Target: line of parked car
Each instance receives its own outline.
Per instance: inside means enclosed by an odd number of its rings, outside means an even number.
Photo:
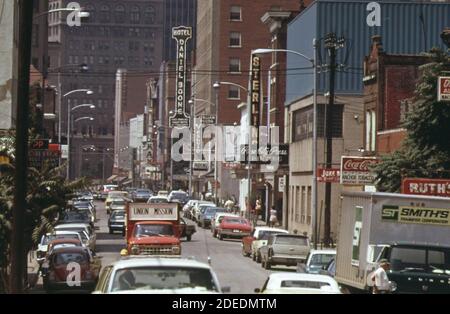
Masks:
[[[96,256],[95,252],[96,246],[96,234],[95,230],[96,212],[95,206],[93,202],[94,198],[91,192],[83,192],[77,194],[75,198],[68,202],[67,206],[63,213],[58,217],[57,222],[52,231],[42,236],[37,249],[37,261],[40,267],[40,273],[42,277],[44,289],[49,292],[65,289],[72,286],[78,290],[91,290],[95,287],[101,267],[101,262]],[[74,274],[73,278],[70,274]]]

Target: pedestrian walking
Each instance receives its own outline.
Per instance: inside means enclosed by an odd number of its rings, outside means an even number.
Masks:
[[[269,223],[269,227],[275,227],[275,226],[278,221],[277,214],[278,213],[275,207],[276,206],[272,206],[270,212]]]
[[[391,291],[391,285],[386,272],[390,269],[390,264],[387,259],[382,259],[379,263],[379,268],[373,273],[371,278],[373,283],[373,294],[389,294]]]

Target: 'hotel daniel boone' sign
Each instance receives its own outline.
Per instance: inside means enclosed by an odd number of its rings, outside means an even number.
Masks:
[[[188,40],[192,38],[192,27],[180,26],[172,28],[172,36],[177,42],[177,50],[176,73],[176,84],[175,107],[175,114],[169,118],[169,127],[190,127],[190,119],[185,110],[186,106],[186,62],[187,44]]]

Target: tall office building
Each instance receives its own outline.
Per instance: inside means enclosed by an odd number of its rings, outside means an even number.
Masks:
[[[157,72],[162,59],[164,12],[164,0],[125,0],[121,1],[107,0],[98,0],[94,1],[78,0],[79,5],[91,14],[88,19],[81,19],[81,26],[68,26],[67,21],[67,12],[58,12],[49,15],[50,66],[49,77],[54,85],[60,89],[61,119],[61,132],[64,136],[63,143],[67,134],[67,109],[83,104],[92,104],[96,106],[95,110],[83,107],[72,112],[73,121],[85,116],[94,117],[94,122],[87,119],[73,123],[70,152],[71,168],[71,178],[86,176],[101,179],[109,177],[112,172],[114,156],[112,152],[114,144],[115,100],[115,77],[118,69],[125,69],[131,72],[137,77]],[[68,0],[49,0],[49,10],[65,7],[72,1]],[[79,89],[91,89],[94,95],[79,92],[63,97],[66,93]],[[143,112],[145,103],[141,103]]]
[[[164,0],[164,33],[164,40],[163,57],[164,61],[170,61],[176,59],[176,41],[172,37],[172,28],[180,25],[193,27],[193,34],[195,34],[196,27],[197,5],[197,0]],[[189,56],[195,44],[195,35],[188,43],[188,49],[187,49]]]

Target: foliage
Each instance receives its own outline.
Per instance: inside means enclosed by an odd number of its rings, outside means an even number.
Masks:
[[[437,84],[438,78],[444,71],[450,71],[450,56],[435,47],[428,55],[432,61],[421,67],[422,75],[416,87],[413,108],[406,117],[404,125],[407,135],[400,150],[383,157],[381,162],[374,169],[377,174],[377,187],[379,191],[399,192],[402,178],[406,177],[427,178],[450,178],[450,104],[437,101]]]

